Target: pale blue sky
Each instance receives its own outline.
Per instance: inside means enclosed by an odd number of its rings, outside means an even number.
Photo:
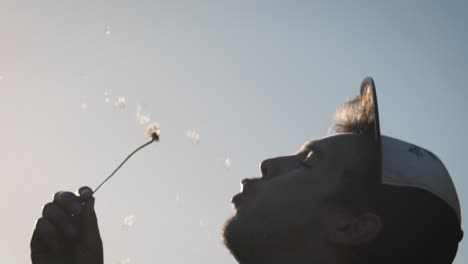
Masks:
[[[465,173],[468,128],[466,118],[468,56],[467,47],[468,3],[461,1],[255,1],[10,1],[0,0],[0,117],[3,123],[0,133],[0,154],[1,176],[0,209],[3,213],[0,244],[3,263],[29,263],[29,239],[35,219],[40,215],[42,205],[58,190],[74,190],[83,185],[97,186],[131,150],[145,141],[144,128],[135,122],[136,105],[140,104],[162,127],[162,144],[145,149],[131,160],[116,176],[96,194],[97,207],[105,248],[106,263],[114,263],[127,256],[135,263],[236,263],[218,241],[223,221],[230,215],[229,198],[239,191],[239,181],[243,178],[258,175],[258,164],[265,158],[292,153],[305,141],[323,136],[331,125],[334,111],[342,102],[358,93],[361,79],[370,73],[377,83],[383,133],[409,141],[432,150],[443,160],[451,173],[459,193],[465,226],[468,184]],[[120,95],[127,97],[127,107],[122,110],[104,102],[106,91],[113,98]],[[129,231],[121,231],[123,216],[135,213],[136,223]],[[200,145],[192,144],[184,134],[192,128],[201,132]],[[468,263],[468,247],[462,242],[455,264]],[[226,170],[222,165],[226,157],[232,158],[232,169]],[[106,26],[111,26],[111,35],[105,35]],[[176,194],[183,198],[177,205]]]

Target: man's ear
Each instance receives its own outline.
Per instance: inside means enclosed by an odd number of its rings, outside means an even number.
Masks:
[[[382,226],[381,218],[373,213],[367,213],[354,217],[350,217],[344,218],[339,222],[337,222],[335,226],[328,235],[328,241],[333,244],[347,246],[355,246],[365,244],[375,239],[380,233]]]

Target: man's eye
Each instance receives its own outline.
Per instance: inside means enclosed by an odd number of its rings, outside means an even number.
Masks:
[[[309,164],[304,160],[300,162],[300,166],[306,168],[311,168],[310,164]]]
[[[311,166],[309,162],[313,155],[313,151],[309,151],[306,156],[302,161],[301,159],[300,165],[306,168],[310,168]]]

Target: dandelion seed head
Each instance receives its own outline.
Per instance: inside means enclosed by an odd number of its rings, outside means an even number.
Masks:
[[[153,122],[148,125],[146,129],[146,134],[152,138],[157,141],[159,141],[160,133],[160,129],[158,124]]]
[[[110,102],[110,98],[106,97],[105,100],[106,103],[109,103]]]
[[[125,215],[124,220],[122,225],[122,229],[127,230],[135,224],[136,219],[135,215],[131,214],[126,216]]]
[[[88,109],[86,108],[88,107],[86,103],[82,103],[81,106],[82,109],[84,110]]]
[[[186,135],[190,141],[193,141],[191,142],[196,144],[199,143],[200,139],[200,135],[199,132],[198,132],[194,130],[191,130],[187,131]]]
[[[124,96],[118,96],[117,98],[116,96],[115,105],[118,107],[122,109],[125,108],[125,101],[126,101]]]

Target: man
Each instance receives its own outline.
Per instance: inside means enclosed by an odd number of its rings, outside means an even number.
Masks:
[[[373,80],[366,77],[361,86],[361,95],[345,103],[337,112],[336,121],[332,135],[305,143],[296,154],[264,160],[261,164],[261,177],[242,180],[242,192],[232,198],[236,213],[226,222],[223,232],[223,242],[240,264],[267,263],[320,263],[349,264],[360,263],[409,264],[422,263],[447,264],[452,263],[462,238],[460,206],[454,185],[442,162],[431,152],[400,140],[380,135],[376,94]],[[68,192],[56,193],[53,202],[45,205],[42,216],[37,222],[31,243],[31,256],[34,264],[49,263],[103,263],[102,245],[93,206],[94,202],[91,189],[84,187],[79,190],[78,196]]]

